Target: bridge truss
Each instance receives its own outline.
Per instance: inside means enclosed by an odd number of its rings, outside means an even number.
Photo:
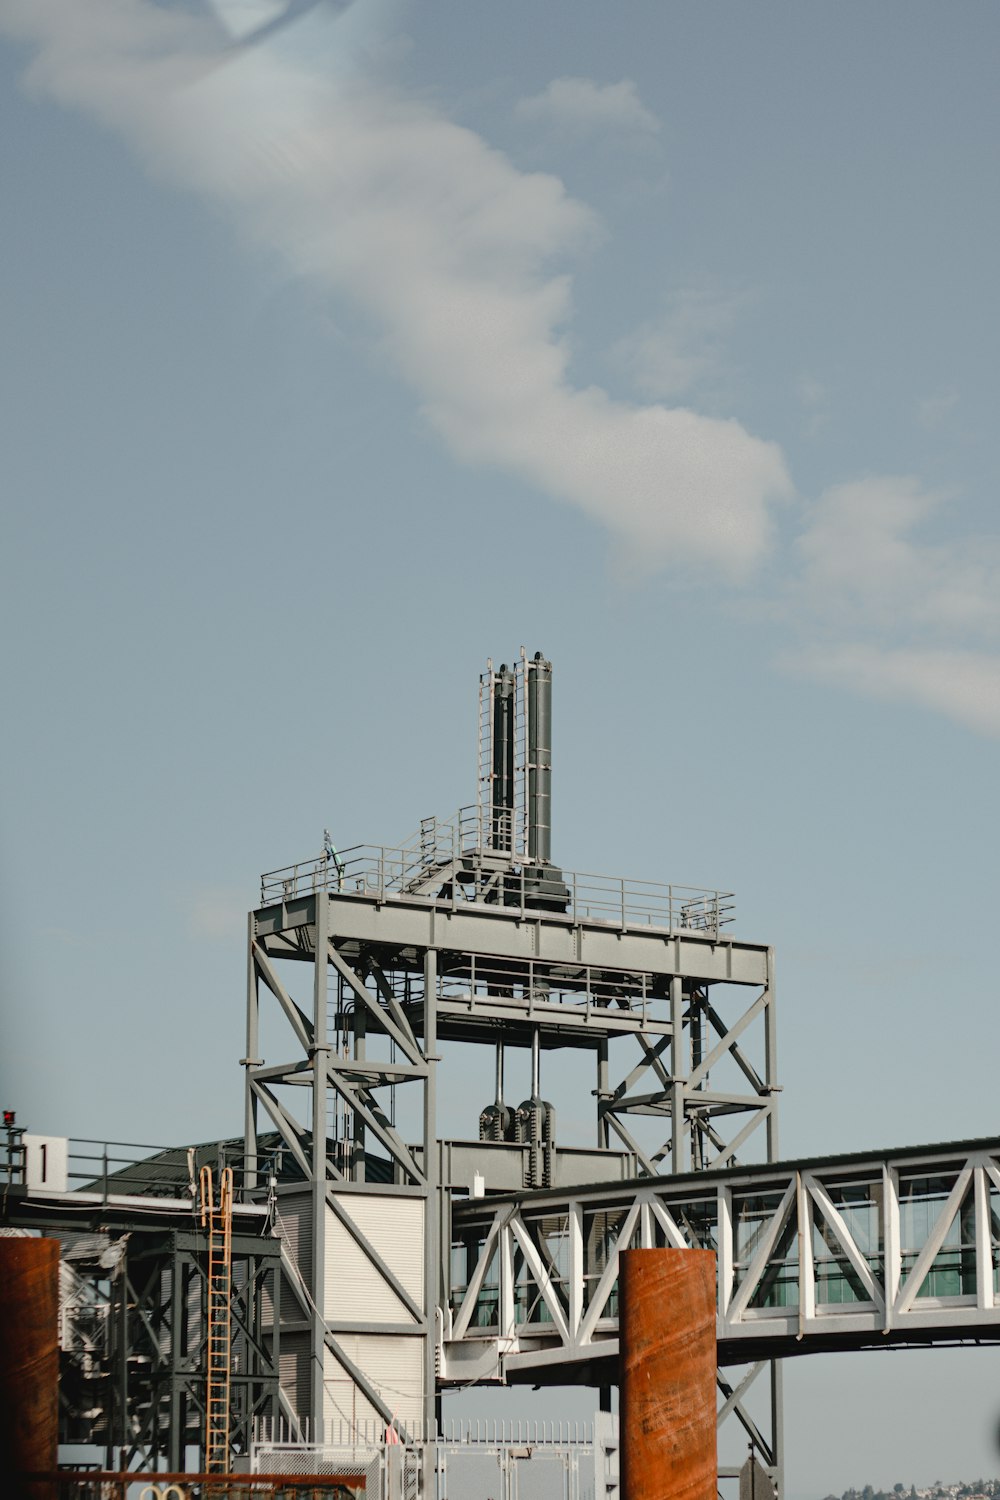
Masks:
[[[627,1247],[703,1247],[716,1251],[718,1268],[717,1328],[720,1366],[831,1349],[1000,1341],[1000,1139],[986,1139],[940,1146],[735,1168],[561,1191],[546,1191],[453,1203],[451,1219],[452,1272],[443,1350],[445,1380],[601,1381],[601,1368],[618,1358],[618,1254]]]

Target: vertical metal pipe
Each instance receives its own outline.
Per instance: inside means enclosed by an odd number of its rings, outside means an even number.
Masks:
[[[353,1117],[352,1174],[355,1181],[364,1182],[366,1175],[365,1153],[366,1135],[364,1122],[359,1113],[355,1112]],[[366,1056],[367,1015],[363,1004],[355,1000],[353,1015],[353,1049],[355,1061],[363,1061]]]
[[[551,748],[552,666],[538,651],[528,667],[527,678],[528,775],[528,855],[542,864],[551,862]]]
[[[622,1251],[619,1258],[620,1346],[621,1500],[716,1500],[718,1483],[716,1421],[716,1276],[714,1252],[701,1250],[637,1249]]]
[[[503,663],[494,680],[492,708],[492,775],[491,822],[493,848],[511,852],[513,845],[513,829],[515,794],[515,726],[516,682],[515,674]]]
[[[531,1100],[535,1101],[540,1099],[540,1028],[536,1026],[533,1030],[532,1036],[531,1073]]]
[[[495,1101],[498,1106],[503,1106],[504,1078],[504,1048],[502,1040],[496,1043],[496,1094]]]
[[[254,956],[255,924],[254,913],[248,914],[246,1053],[244,1060],[245,1076],[245,1105],[244,1186],[249,1189],[256,1186],[257,1162],[257,1101],[251,1085],[252,1068],[259,1065],[258,1053],[259,1039],[259,997],[257,968]]]
[[[0,1473],[8,1477],[11,1497],[44,1496],[43,1487],[21,1483],[24,1473],[56,1470],[58,1459],[58,1389],[59,1371],[58,1326],[59,1241],[50,1238],[0,1237],[0,1326],[3,1330],[4,1357],[0,1362]]]
[[[680,976],[676,975],[670,978],[671,1028],[671,1065],[672,1075],[671,1098],[672,1141],[671,1152],[671,1169],[673,1173],[685,1172],[685,1075],[683,1051],[683,982]]]

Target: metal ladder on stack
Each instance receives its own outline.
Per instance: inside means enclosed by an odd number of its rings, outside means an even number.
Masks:
[[[232,1272],[231,1249],[233,1176],[231,1167],[220,1171],[218,1204],[214,1199],[212,1169],[207,1165],[202,1167],[199,1180],[202,1225],[208,1234],[207,1296],[205,1469],[206,1473],[228,1473],[230,1463],[231,1294]]]

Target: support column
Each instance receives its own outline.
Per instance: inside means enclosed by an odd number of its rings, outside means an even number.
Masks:
[[[702,1250],[634,1249],[622,1252],[619,1259],[621,1498],[634,1500],[716,1500],[718,1479],[716,1421],[716,1273],[714,1252]]]
[[[610,1145],[610,1136],[607,1118],[603,1111],[603,1105],[610,1096],[609,1079],[609,1043],[607,1038],[601,1038],[597,1045],[597,1144],[599,1149],[608,1149]]]
[[[182,1386],[184,1382],[183,1370],[187,1353],[184,1324],[184,1314],[186,1310],[186,1281],[185,1266],[175,1242],[171,1261],[169,1291],[170,1357],[167,1453],[167,1471],[178,1472],[185,1468],[185,1404]]]
[[[34,1471],[55,1471],[58,1460],[58,1381],[59,1377],[58,1318],[59,1241],[51,1238],[0,1237],[0,1324],[4,1332],[5,1357],[0,1363],[0,1471],[9,1478],[11,1497],[43,1496],[45,1490],[22,1481],[20,1475]]]
[[[327,1031],[328,931],[329,902],[325,890],[315,892],[315,933],[312,1060],[313,1066],[312,1115],[312,1297],[313,1301],[310,1372],[310,1407],[314,1440],[321,1440],[325,1415],[325,1319],[324,1315],[326,1258],[327,1112],[329,1047]]]
[[[438,981],[436,949],[428,948],[424,955],[423,1050],[426,1069],[423,1116],[423,1170],[425,1179],[424,1222],[424,1306],[425,1328],[423,1370],[423,1421],[425,1438],[430,1439],[437,1435],[438,1414],[436,1342],[438,1334],[437,1310],[442,1294],[440,1275],[440,1236],[442,1212],[439,1153],[436,1123],[437,1014]],[[435,1500],[437,1446],[429,1442],[423,1448],[422,1487],[425,1500]]]
[[[776,1109],[777,1071],[777,1029],[774,949],[769,947],[767,955],[767,999],[765,1023],[765,1081],[769,1089],[769,1108],[766,1125],[767,1157],[769,1161],[777,1160],[779,1152],[778,1122]],[[778,1496],[784,1495],[783,1388],[782,1366],[780,1361],[770,1361],[770,1404],[772,1427],[772,1476]]]
[[[424,1309],[427,1331],[424,1352],[424,1391],[423,1414],[428,1434],[432,1429],[437,1413],[436,1388],[436,1345],[437,1332],[436,1311],[440,1300],[438,1235],[440,1222],[439,1203],[439,1162],[436,1123],[437,1013],[438,974],[436,950],[428,948],[424,958],[424,1023],[423,1046],[427,1072],[424,1091],[423,1130],[423,1167],[426,1184],[424,1219]]]
[[[767,960],[767,1000],[765,1018],[765,1082],[770,1092],[769,1097],[770,1106],[766,1122],[767,1142],[767,1157],[769,1161],[777,1160],[779,1149],[777,1116],[775,1107],[775,1092],[777,1088],[777,1027],[774,958],[774,949],[768,949]]]
[[[252,911],[248,916],[247,973],[246,1053],[243,1062],[245,1073],[245,1137],[244,1186],[248,1189],[256,1188],[257,1160],[257,1101],[250,1084],[251,1068],[262,1065],[259,1056],[259,996],[257,968],[254,955],[255,917]]]

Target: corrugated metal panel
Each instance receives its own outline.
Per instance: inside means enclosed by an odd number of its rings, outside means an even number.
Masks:
[[[275,1274],[272,1270],[265,1274],[262,1283],[261,1306],[262,1323],[266,1327],[270,1327],[274,1318],[274,1292]]]
[[[312,1202],[309,1192],[298,1194],[281,1195],[278,1199],[279,1229],[307,1286],[312,1287]]]
[[[282,1333],[279,1354],[279,1379],[281,1388],[287,1397],[297,1417],[301,1419],[309,1411],[309,1371],[310,1361],[308,1332]]]
[[[422,1361],[423,1340],[419,1338],[366,1334],[362,1335],[336,1335],[346,1354],[364,1373],[400,1426],[415,1427],[422,1421],[423,1370]],[[324,1367],[326,1402],[325,1421],[378,1422],[379,1418],[374,1407],[356,1386],[330,1351],[326,1351]]]
[[[248,1345],[246,1336],[235,1317],[232,1322],[231,1337],[231,1348],[232,1368],[235,1374],[247,1369]],[[237,1258],[232,1267],[232,1287],[234,1298],[242,1306],[246,1293],[249,1271],[246,1261]]]
[[[424,1204],[422,1199],[370,1194],[343,1194],[338,1196],[337,1203],[359,1228],[418,1306],[423,1307]],[[342,1252],[345,1271],[354,1266],[356,1256],[364,1263],[358,1270],[359,1279],[354,1294],[370,1295],[370,1285],[385,1286],[361,1251],[350,1241],[353,1252]],[[338,1288],[330,1280],[339,1256],[328,1255],[327,1278],[328,1291],[339,1297]],[[385,1320],[400,1321],[401,1304],[395,1294],[391,1294],[393,1313],[377,1315]],[[338,1248],[351,1236],[338,1225]]]
[[[328,1208],[324,1314],[329,1321],[368,1321],[384,1323],[413,1323],[414,1319],[404,1303],[334,1213]],[[390,1214],[383,1210],[381,1214],[369,1215],[368,1238],[393,1272],[402,1257],[395,1243],[399,1231]],[[419,1264],[422,1259],[422,1246],[419,1235],[409,1253]],[[409,1201],[394,1200],[390,1206],[411,1208]]]

